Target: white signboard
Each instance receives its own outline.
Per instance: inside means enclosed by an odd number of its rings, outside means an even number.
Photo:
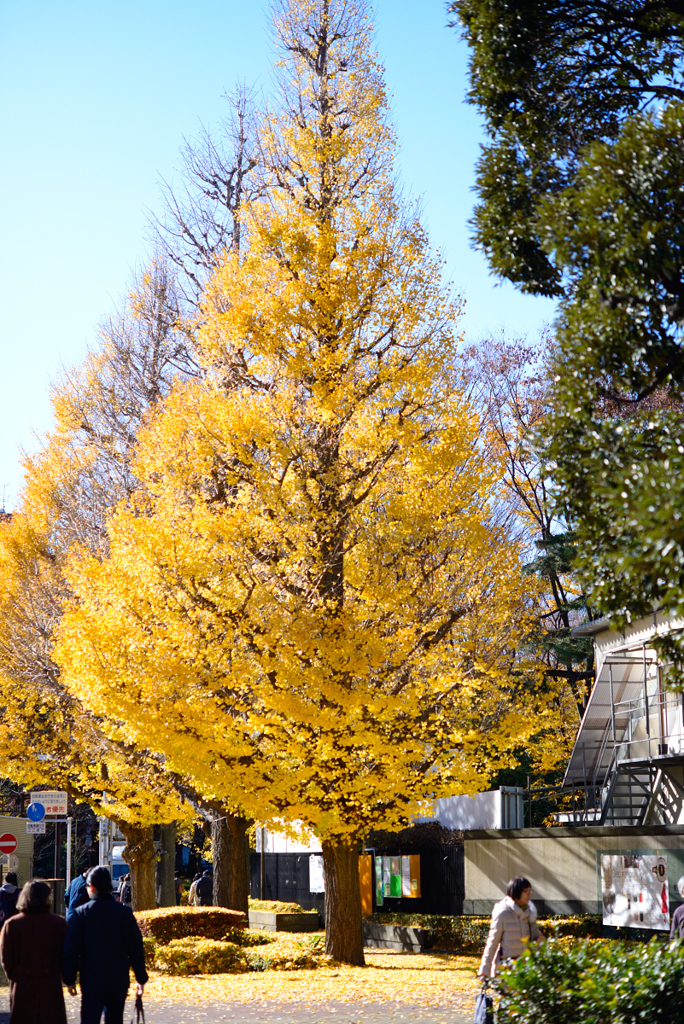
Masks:
[[[26,823],[26,830],[27,834],[45,834],[46,830],[46,825],[45,821],[34,822],[28,821]]]
[[[670,930],[670,919],[668,889],[667,856],[650,853],[607,854],[601,855],[601,883],[603,910],[603,923],[610,926]]]
[[[46,815],[67,816],[68,793],[61,791],[41,791],[39,792],[31,792],[31,803],[39,803],[44,806]]]
[[[309,858],[309,889],[310,893],[325,893],[323,863],[323,855],[311,855]]]
[[[402,856],[401,860],[402,878],[402,886],[401,893],[402,897],[412,896],[411,887],[410,856]]]

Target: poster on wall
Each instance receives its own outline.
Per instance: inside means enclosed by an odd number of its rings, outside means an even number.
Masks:
[[[400,898],[402,885],[401,880],[401,856],[390,856],[391,868],[390,891],[389,895],[394,898]]]
[[[402,897],[412,897],[411,884],[411,864],[409,856],[401,856],[401,870],[402,882],[401,893]]]
[[[383,889],[384,897],[387,897],[391,895],[391,868],[389,856],[385,855],[383,857]]]
[[[379,906],[383,905],[383,860],[382,856],[375,856],[375,878],[376,900],[376,905]]]
[[[667,855],[650,852],[633,852],[617,854],[602,854],[600,864],[603,923],[610,926],[670,930]]]
[[[325,893],[323,859],[322,855],[310,855],[309,860],[309,889],[310,893]]]

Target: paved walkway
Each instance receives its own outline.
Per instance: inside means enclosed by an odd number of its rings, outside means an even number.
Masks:
[[[147,1001],[145,1007],[147,1024],[220,1024],[224,1022],[251,1024],[419,1024],[471,1024],[472,1012],[467,1003],[457,1009],[425,1007],[400,1002],[384,1003],[357,1003],[327,1002],[320,1005],[288,1003],[262,1002],[257,1004],[227,1003],[199,1006]],[[80,1000],[67,997],[68,1021],[72,1024],[78,1024]],[[0,1024],[9,1024],[7,992],[0,994]],[[128,1023],[133,1005],[129,1002],[123,1019]]]

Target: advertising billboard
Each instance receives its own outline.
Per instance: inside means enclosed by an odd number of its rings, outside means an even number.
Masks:
[[[601,891],[604,925],[616,927],[628,927],[665,930],[670,929],[670,916],[668,886],[668,865],[666,853],[632,851],[628,853],[612,854],[602,854],[600,859]]]

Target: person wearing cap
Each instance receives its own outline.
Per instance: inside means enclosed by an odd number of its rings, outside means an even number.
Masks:
[[[674,912],[671,923],[670,940],[679,939],[684,939],[684,902]],[[678,880],[676,888],[679,894],[684,900],[684,875]]]
[[[82,997],[81,1010],[81,1024],[98,1024],[104,1011],[106,1024],[122,1024],[124,1009],[132,967],[137,982],[136,993],[141,995],[148,976],[145,967],[144,947],[140,930],[130,907],[113,900],[111,873],[106,867],[98,866],[89,871],[86,879],[90,901],[76,909],[68,927],[63,949],[62,970],[64,981],[71,995],[77,995],[76,980],[79,976]]]

